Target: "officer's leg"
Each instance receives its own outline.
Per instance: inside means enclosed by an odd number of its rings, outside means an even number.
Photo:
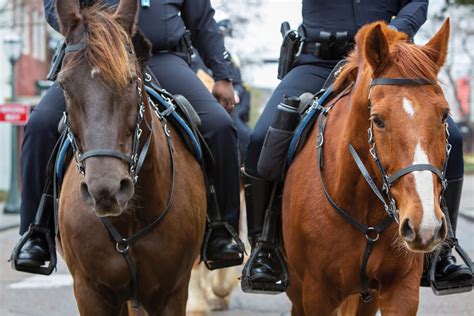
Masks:
[[[25,128],[25,133],[22,148],[21,162],[22,182],[21,221],[20,234],[24,234],[35,219],[38,208],[46,180],[46,171],[49,158],[59,137],[57,129],[58,123],[65,108],[65,103],[63,93],[60,87],[55,84],[48,90],[46,94],[32,112]],[[18,258],[19,263],[32,266],[38,266],[43,264],[48,257],[48,251],[44,239],[36,237],[26,242],[19,253]]]
[[[150,62],[150,67],[164,88],[174,94],[181,94],[187,98],[200,116],[202,124],[200,129],[215,159],[215,166],[209,175],[215,186],[219,210],[224,214],[225,220],[238,232],[240,202],[239,189],[239,167],[237,141],[237,134],[230,117],[224,109],[208,91],[183,59],[171,54],[163,54],[154,56]],[[242,260],[242,253],[230,237],[227,231],[222,230],[209,242],[208,259],[218,261],[231,261],[235,258]]]
[[[282,100],[284,95],[294,96],[298,96],[306,92],[316,93],[322,86],[332,70],[331,66],[302,65],[294,68],[285,76],[270,98],[252,133],[245,163],[245,170],[244,179],[246,200],[248,231],[249,240],[254,251],[257,241],[261,234],[266,209],[270,202],[270,198],[272,183],[261,178],[257,170],[257,164],[266,134],[275,114],[278,105]],[[262,250],[251,269],[250,274],[252,277],[252,281],[262,283],[274,283],[278,281],[281,274],[281,270],[276,261],[271,259],[268,252]]]
[[[240,153],[240,161],[244,161],[245,159],[248,146],[250,139],[251,129],[243,122],[239,113],[235,111],[231,113],[231,117],[233,122],[233,124],[237,131],[238,137],[238,142]]]
[[[464,169],[463,156],[463,150],[462,137],[459,130],[450,116],[448,119],[450,138],[449,136],[449,141],[452,146],[452,148],[448,162],[446,174],[448,185],[444,195],[448,211],[454,234],[456,233],[457,220],[458,216],[462,190]],[[449,250],[443,253],[437,266],[437,272],[439,276],[439,281],[458,281],[470,278],[472,277],[469,269],[464,265],[457,265],[455,257],[452,255],[451,248]]]

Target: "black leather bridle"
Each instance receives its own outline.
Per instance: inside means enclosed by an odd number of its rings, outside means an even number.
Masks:
[[[442,188],[439,199],[439,204],[443,203],[442,196],[447,185],[445,173],[451,147],[448,140],[449,136],[448,128],[448,124],[445,122],[446,136],[446,158],[443,165],[442,170],[430,164],[416,164],[400,169],[390,176],[384,169],[378,155],[373,129],[373,122],[371,121],[368,131],[368,140],[370,147],[369,151],[382,177],[383,186],[380,191],[353,146],[349,144],[349,150],[358,168],[371,189],[384,206],[387,216],[374,227],[359,222],[351,216],[349,212],[337,205],[328,192],[322,175],[323,165],[322,151],[324,140],[324,132],[327,124],[328,114],[340,97],[336,97],[336,101],[332,102],[328,107],[324,108],[320,105],[316,105],[322,109],[318,119],[318,137],[317,152],[319,164],[319,176],[323,191],[328,201],[340,216],[365,236],[367,240],[361,266],[360,277],[362,285],[361,299],[365,302],[370,302],[372,299],[369,289],[369,279],[366,273],[367,263],[374,244],[379,238],[381,233],[394,221],[399,224],[399,216],[397,204],[390,191],[392,185],[402,177],[415,171],[431,171],[441,180]],[[368,103],[369,115],[371,110],[371,105],[370,92],[373,87],[379,85],[388,85],[401,86],[410,85],[414,86],[427,85],[435,85],[435,81],[423,78],[374,78],[371,83],[369,89]],[[344,95],[344,90],[340,95]]]
[[[67,135],[72,145],[74,152],[74,157],[77,169],[85,177],[85,168],[84,163],[86,159],[93,157],[112,157],[127,162],[129,166],[129,173],[134,185],[138,180],[138,174],[143,165],[146,156],[148,151],[152,136],[153,126],[153,119],[151,119],[149,123],[145,121],[145,124],[148,130],[148,136],[140,150],[140,141],[143,131],[141,126],[144,120],[145,108],[142,90],[142,80],[138,77],[136,81],[136,86],[138,98],[137,111],[137,116],[130,155],[124,154],[123,152],[112,149],[103,148],[95,149],[82,153],[80,147],[79,143],[72,130],[66,112],[64,112],[64,118],[67,128]],[[86,47],[85,43],[66,46],[65,53],[76,52]]]

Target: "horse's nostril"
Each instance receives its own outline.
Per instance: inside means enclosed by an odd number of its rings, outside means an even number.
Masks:
[[[88,204],[92,206],[93,204],[94,206],[94,199],[91,194],[89,190],[89,188],[86,182],[84,180],[80,185],[80,193],[83,200]]]
[[[416,237],[416,234],[413,225],[408,217],[402,223],[400,229],[401,234],[404,239],[408,241],[414,241]]]
[[[446,219],[443,217],[441,221],[441,224],[436,234],[435,240],[437,241],[441,241],[444,240],[447,234],[447,226]]]
[[[133,183],[130,178],[125,178],[120,181],[120,187],[116,195],[117,202],[121,205],[125,205],[132,197],[134,193],[134,188]]]

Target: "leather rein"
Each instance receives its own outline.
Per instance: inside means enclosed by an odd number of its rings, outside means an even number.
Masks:
[[[370,302],[372,299],[369,289],[369,279],[366,272],[368,261],[370,255],[374,244],[379,238],[381,233],[394,221],[399,225],[399,214],[397,204],[390,192],[391,186],[402,177],[415,171],[429,171],[436,175],[440,180],[442,185],[442,189],[439,199],[439,204],[443,203],[442,195],[447,185],[445,173],[451,147],[448,141],[449,136],[448,127],[448,123],[445,123],[446,135],[446,158],[441,170],[430,164],[415,164],[399,170],[392,175],[388,174],[383,167],[378,155],[373,129],[373,122],[371,121],[368,131],[368,140],[370,147],[369,152],[377,167],[382,177],[383,186],[380,191],[352,144],[348,145],[349,150],[356,164],[368,185],[383,205],[387,216],[374,227],[359,222],[345,210],[336,203],[329,194],[322,175],[323,167],[323,155],[324,133],[328,119],[328,114],[335,104],[352,89],[352,84],[339,94],[329,106],[323,107],[316,98],[313,104],[321,113],[318,118],[318,137],[317,152],[319,168],[319,176],[323,192],[331,205],[340,216],[365,236],[367,240],[361,265],[360,278],[362,286],[361,298],[365,302]],[[437,82],[423,78],[373,78],[369,88],[368,107],[370,115],[371,107],[370,92],[372,88],[377,85],[391,85],[398,86],[413,85],[417,86],[424,85],[432,85]]]
[[[71,128],[66,112],[64,114],[67,130],[67,136],[71,142],[74,154],[76,166],[81,175],[85,176],[85,171],[84,161],[89,158],[94,157],[111,157],[126,161],[129,165],[129,173],[134,185],[138,180],[138,174],[142,167],[149,149],[153,133],[154,121],[153,116],[149,123],[145,119],[145,96],[151,110],[157,117],[161,123],[167,142],[167,146],[169,151],[171,175],[169,196],[164,208],[156,219],[137,232],[127,238],[123,237],[108,218],[104,217],[100,217],[100,219],[114,241],[115,245],[116,251],[123,256],[127,263],[131,279],[131,292],[132,308],[139,308],[139,301],[137,268],[135,262],[130,254],[131,246],[137,241],[153,230],[161,221],[170,210],[171,208],[175,187],[175,170],[174,149],[171,136],[171,132],[168,126],[167,117],[175,110],[175,106],[168,97],[163,97],[164,101],[169,103],[170,107],[167,110],[161,111],[148,95],[143,93],[143,83],[140,77],[137,81],[138,111],[133,140],[131,154],[128,155],[113,149],[94,149],[81,154],[80,146]],[[83,43],[65,47],[65,53],[74,52],[84,49],[87,46]],[[145,123],[148,135],[140,150],[140,140],[143,132],[142,125]],[[144,79],[150,83],[152,79],[148,76]]]

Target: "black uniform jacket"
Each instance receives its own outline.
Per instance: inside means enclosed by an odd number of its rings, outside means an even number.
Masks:
[[[151,6],[148,8],[141,8],[139,22],[140,28],[152,43],[154,53],[161,51],[174,49],[187,28],[192,32],[192,40],[194,44],[203,58],[205,63],[212,71],[215,80],[229,79],[233,77],[229,62],[224,59],[225,50],[224,43],[221,35],[219,34],[217,24],[213,18],[215,10],[211,7],[210,0],[151,0]],[[55,7],[55,0],[44,0],[44,3],[47,21],[53,28],[59,31],[59,27]],[[113,5],[117,4],[120,0],[103,0],[103,2]]]
[[[303,16],[303,25],[307,36],[310,41],[317,41],[320,31],[324,31],[333,33],[347,31],[352,39],[359,28],[368,23],[382,20],[397,28],[397,30],[407,33],[412,38],[426,20],[427,14],[428,0],[303,0],[302,14]]]

